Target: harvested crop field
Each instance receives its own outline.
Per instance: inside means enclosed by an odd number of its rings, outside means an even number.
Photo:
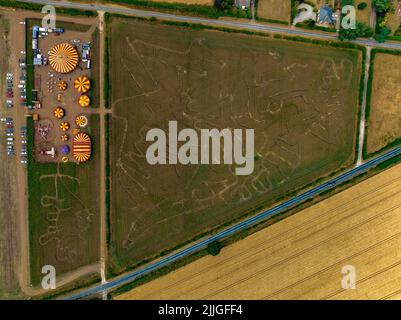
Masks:
[[[91,115],[89,120],[90,126],[88,133],[92,140],[92,157],[88,162],[79,164],[71,163],[40,163],[28,161],[30,249],[31,282],[37,285],[42,276],[41,271],[43,265],[53,265],[56,269],[58,276],[72,271],[76,269],[99,261],[99,174],[100,170],[99,163],[99,115]],[[29,137],[28,142],[33,138]]]
[[[275,0],[259,0],[258,2],[257,13],[258,17],[269,20],[285,22],[290,22],[291,16],[291,1]]]
[[[356,11],[356,15],[357,21],[361,22],[367,25],[368,26],[370,26],[370,18],[372,9],[370,1],[362,0],[356,0],[355,3],[355,9],[360,3],[364,2],[368,5],[367,6],[365,9],[361,10],[357,9]]]
[[[398,89],[401,82],[401,55],[396,55],[381,53],[374,53],[373,76],[373,80],[372,84],[370,105],[368,109],[368,126],[366,151],[368,155],[377,152],[392,143],[401,138],[401,114],[400,110],[401,100],[401,91]]]
[[[111,22],[110,63],[111,105],[113,109],[111,128],[111,189],[110,246],[112,271],[117,273],[148,258],[154,258],[163,250],[173,248],[219,226],[226,224],[271,204],[279,198],[353,163],[359,86],[361,54],[357,51],[216,31],[208,31],[114,17]],[[145,156],[149,143],[144,140],[149,129],[160,128],[166,131],[170,120],[178,121],[178,129],[187,128],[204,129],[255,128],[255,169],[249,176],[235,176],[235,165],[149,165]]]
[[[167,275],[116,297],[116,299],[285,299],[401,299],[401,250],[399,245],[401,240],[401,164],[373,177],[322,202],[281,221],[223,249],[217,257],[207,256]],[[347,265],[354,266],[356,273],[356,288],[352,290],[344,290],[341,285],[343,277],[342,268]]]

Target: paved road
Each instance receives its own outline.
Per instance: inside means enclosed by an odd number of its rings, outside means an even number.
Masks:
[[[374,167],[383,162],[401,154],[401,147],[398,147],[378,157],[364,163],[320,185],[270,209],[264,211],[216,234],[200,241],[184,249],[180,250],[157,261],[141,269],[131,272],[102,284],[83,290],[78,293],[68,297],[68,299],[79,299],[94,294],[102,293],[106,290],[114,289],[156,269],[160,268],[191,254],[205,247],[211,242],[225,238],[260,222],[270,217],[300,204],[320,194],[325,191],[332,189],[360,174]],[[211,19],[176,15],[114,6],[92,4],[74,3],[63,1],[31,0],[23,0],[20,2],[32,2],[42,4],[51,4],[51,5],[77,8],[85,10],[93,10],[147,17],[154,17],[162,19],[169,19],[194,23],[202,23],[233,28],[242,28],[255,31],[264,31],[303,36],[312,38],[333,40],[337,39],[336,35],[320,33],[285,27],[281,27],[271,26],[263,24]],[[352,42],[373,47],[379,47],[397,49],[401,49],[401,43],[390,42],[382,44],[369,40],[360,39]]]
[[[36,0],[17,0],[20,2],[24,2],[40,4],[48,4],[56,6],[60,6],[85,10],[93,10],[100,11],[145,17],[154,17],[162,19],[167,19],[192,23],[196,23],[214,25],[216,26],[250,30],[255,31],[261,31],[277,33],[283,33],[298,36],[327,40],[337,40],[336,34],[332,34],[320,32],[315,32],[308,30],[299,29],[283,26],[273,26],[265,24],[260,24],[256,22],[249,22],[222,20],[171,14],[159,12],[109,5],[90,4],[64,1]],[[401,49],[401,42],[388,42],[380,44],[373,40],[359,39],[351,42],[363,45],[392,49]]]

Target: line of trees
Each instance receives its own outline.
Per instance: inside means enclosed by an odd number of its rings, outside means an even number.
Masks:
[[[385,42],[386,39],[391,35],[391,31],[389,27],[387,27],[387,21],[390,13],[394,11],[393,1],[389,0],[372,0],[372,6],[376,12],[377,16],[376,30],[375,37],[376,41],[381,42],[379,43]]]

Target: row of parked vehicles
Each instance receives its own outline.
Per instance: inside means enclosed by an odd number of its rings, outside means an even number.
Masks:
[[[27,162],[27,128],[23,126],[22,128],[21,126],[21,162],[22,164],[26,164]]]
[[[7,99],[6,101],[7,107],[12,107],[12,98],[14,97],[13,84],[13,74],[11,73],[7,73],[6,77],[7,87],[6,95]]]
[[[5,117],[0,119],[0,121],[5,123],[7,150],[7,155],[10,156],[14,156],[15,154],[14,141],[15,141],[14,136],[14,126],[13,119],[10,117]],[[26,165],[27,161],[27,129],[24,125],[22,128],[21,126],[21,163]]]
[[[6,123],[5,124],[6,128],[5,129],[6,133],[7,153],[8,156],[13,156],[15,155],[14,142],[14,128],[13,119],[9,117],[5,117],[7,118],[1,118],[1,121]]]
[[[21,51],[22,56],[19,60],[19,65],[21,70],[20,75],[18,87],[20,91],[20,99],[21,105],[25,107],[26,105],[26,60],[25,51]]]
[[[7,89],[7,94],[6,107],[8,108],[12,108],[13,106],[13,102],[12,98],[13,94],[13,74],[11,73],[7,73],[6,77]]]

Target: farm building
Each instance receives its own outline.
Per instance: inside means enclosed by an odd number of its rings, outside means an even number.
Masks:
[[[320,9],[318,15],[318,24],[323,25],[335,25],[336,21],[333,10],[329,5],[323,5]]]

